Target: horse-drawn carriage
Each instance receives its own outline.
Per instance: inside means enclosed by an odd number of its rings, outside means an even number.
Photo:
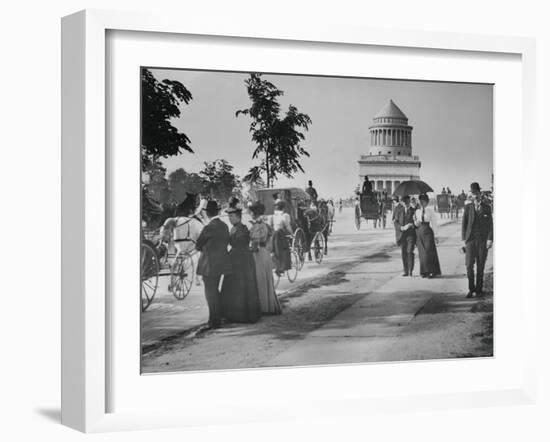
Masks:
[[[196,202],[193,196],[188,203],[190,214],[180,216],[168,216],[155,209],[152,216],[147,217],[142,228],[141,254],[140,259],[141,285],[141,307],[144,312],[150,305],[158,289],[159,277],[164,276],[170,277],[168,289],[176,299],[182,300],[189,294],[195,278],[195,262],[197,258],[197,253],[195,249],[195,242],[203,227],[202,222],[191,215],[191,208],[194,208]],[[147,204],[151,205],[155,203],[145,193],[144,198]]]
[[[359,230],[361,226],[361,220],[373,220],[373,225],[376,229],[379,226],[386,227],[387,219],[387,213],[392,211],[393,206],[393,202],[389,195],[385,193],[376,191],[369,194],[359,194],[355,207],[355,225],[357,230]]]
[[[310,260],[314,259],[319,265],[327,251],[327,240],[332,222],[332,218],[327,202],[320,201],[317,208],[311,208],[311,196],[302,189],[293,187],[284,188],[268,188],[256,190],[254,197],[265,206],[265,215],[269,217],[274,214],[275,194],[281,200],[285,202],[285,212],[290,215],[292,233],[288,235],[289,246],[291,253],[291,268],[287,272],[287,278],[291,283],[295,280],[298,272],[304,266],[306,253]]]

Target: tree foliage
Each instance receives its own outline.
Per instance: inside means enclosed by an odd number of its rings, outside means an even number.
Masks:
[[[190,146],[190,140],[186,134],[180,132],[172,125],[171,120],[180,117],[181,113],[179,106],[182,103],[188,104],[192,98],[191,92],[180,82],[166,79],[159,81],[154,77],[150,70],[143,68],[141,72],[142,99],[141,106],[141,126],[142,130],[141,141],[142,171],[149,171],[157,159],[176,155],[184,151],[193,152]]]
[[[172,203],[181,203],[186,197],[188,193],[195,194],[204,193],[204,185],[203,180],[199,174],[195,173],[189,173],[182,168],[179,168],[170,173],[168,177],[168,184],[170,191]]]
[[[204,192],[212,198],[224,204],[233,195],[239,195],[241,190],[241,184],[238,176],[233,171],[233,167],[226,159],[218,159],[218,160],[205,162],[203,170],[199,173],[203,181]]]
[[[302,147],[301,143],[306,137],[300,129],[307,131],[312,122],[308,115],[300,112],[291,104],[282,118],[278,98],[285,93],[269,81],[263,79],[261,74],[252,74],[245,82],[251,102],[250,108],[236,111],[236,116],[247,115],[252,119],[249,130],[252,134],[252,139],[257,146],[253,153],[252,158],[260,161],[258,165],[253,166],[245,177],[245,181],[254,183],[258,182],[264,172],[268,188],[279,174],[292,178],[297,171],[304,172],[299,159],[303,156],[309,157],[309,153]]]

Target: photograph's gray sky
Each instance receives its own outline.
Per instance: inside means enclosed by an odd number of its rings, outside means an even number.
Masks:
[[[367,154],[370,146],[369,126],[374,116],[391,98],[406,115],[413,129],[412,136],[413,155],[418,155],[422,163],[419,176],[438,192],[442,186],[449,186],[453,192],[467,191],[471,181],[478,181],[483,189],[490,189],[493,166],[493,89],[491,85],[433,82],[278,75],[263,75],[285,93],[280,102],[283,113],[291,104],[311,117],[312,122],[303,145],[312,157],[301,160],[306,174],[298,174],[292,181],[282,177],[274,185],[305,187],[308,179],[312,180],[320,195],[324,197],[350,197],[359,181],[357,160],[360,154]],[[205,162],[225,157],[234,167],[237,175],[244,176],[252,164],[251,156],[255,147],[249,131],[250,119],[245,116],[235,117],[235,110],[249,108],[250,102],[244,82],[249,74],[213,72],[151,69],[158,80],[168,79],[181,81],[194,96],[188,105],[181,105],[181,117],[172,123],[190,138],[194,154],[188,152],[163,160],[168,173],[181,167],[190,172],[198,172]]]

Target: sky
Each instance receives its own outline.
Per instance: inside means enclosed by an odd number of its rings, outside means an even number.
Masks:
[[[301,162],[306,173],[299,173],[291,180],[281,177],[274,185],[304,187],[312,180],[320,196],[336,198],[350,196],[359,182],[358,157],[369,152],[370,138],[368,128],[374,116],[391,98],[406,115],[412,128],[412,154],[419,156],[422,163],[419,176],[436,190],[448,185],[453,192],[468,191],[470,182],[478,181],[483,189],[490,189],[493,166],[493,85],[456,83],[332,77],[297,76],[266,73],[263,77],[285,92],[280,99],[282,113],[292,104],[311,117],[312,123],[302,146],[312,155]],[[161,69],[150,69],[158,80],[168,79],[180,81],[194,96],[188,105],[181,104],[181,117],[171,123],[189,137],[195,154],[186,152],[163,160],[168,173],[181,167],[190,172],[198,172],[205,162],[225,157],[235,168],[235,172],[242,177],[253,164],[252,153],[255,148],[249,131],[250,119],[245,116],[234,117],[236,110],[248,108],[250,104],[244,81],[249,75],[245,73],[213,72]]]

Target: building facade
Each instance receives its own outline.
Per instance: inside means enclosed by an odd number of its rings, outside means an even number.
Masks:
[[[358,161],[359,167],[359,177],[362,183],[366,175],[373,184],[373,190],[385,190],[391,194],[402,181],[420,179],[420,171],[421,163],[419,157],[412,155],[412,131],[413,127],[408,124],[408,118],[391,99],[373,118],[373,124],[369,127],[370,137],[370,148],[368,153],[361,155]]]

